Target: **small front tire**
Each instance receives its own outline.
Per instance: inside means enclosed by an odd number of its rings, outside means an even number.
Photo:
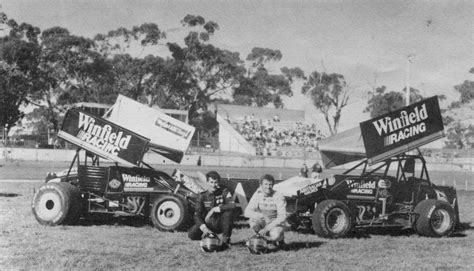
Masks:
[[[183,230],[188,224],[190,211],[187,205],[181,198],[171,195],[165,195],[158,198],[153,204],[150,215],[153,225],[158,229],[164,231],[168,231]]]
[[[64,224],[76,224],[81,216],[81,202],[79,189],[75,186],[69,183],[46,183],[40,187],[33,197],[32,206],[32,210],[35,217],[38,222],[43,225],[48,225],[52,226]]]

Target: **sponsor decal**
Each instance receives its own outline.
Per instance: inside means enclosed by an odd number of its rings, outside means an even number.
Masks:
[[[365,180],[356,181],[351,179],[347,179],[346,182],[349,188],[360,188],[375,189],[376,187],[376,183],[375,181]]]
[[[354,194],[373,194],[373,189],[377,188],[376,187],[376,181],[361,180],[359,181],[349,179],[345,181],[350,189],[350,192]]]
[[[95,118],[85,114],[79,111],[79,118],[78,125],[79,131],[77,135],[79,139],[92,145],[106,152],[114,155],[118,155],[119,151],[123,149],[126,150],[130,142],[131,135],[124,134],[124,131],[112,132],[112,127],[107,124],[101,125],[95,123]]]
[[[121,184],[121,182],[120,181],[116,179],[112,179],[111,181],[110,179],[109,186],[110,188],[115,189],[119,188]]]
[[[372,165],[389,157],[405,152],[443,137],[444,127],[442,121],[441,112],[439,106],[438,97],[435,96],[410,105],[400,109],[360,123],[361,131],[367,157]]]
[[[321,186],[322,188],[322,182],[318,182],[313,184],[312,184],[302,188],[302,189],[299,190],[301,194],[306,195],[316,192]]]
[[[199,185],[190,177],[183,174],[178,170],[177,171],[173,177],[174,177],[177,182],[182,182],[184,185],[186,187],[196,194],[198,194],[205,191],[206,190]]]
[[[155,122],[155,125],[159,127],[176,135],[186,139],[192,134],[192,131],[182,128],[173,123],[162,118],[157,118]]]
[[[383,137],[384,146],[387,146],[415,136],[426,131],[426,125],[423,121],[428,118],[428,114],[426,108],[426,104],[422,104],[421,106],[415,108],[410,112],[405,111],[407,110],[402,110],[397,117],[392,118],[391,116],[387,116],[381,119],[372,122],[379,136]]]
[[[430,218],[430,220],[433,212],[436,208],[436,206],[432,206],[432,207],[429,211],[427,215],[427,218]]]
[[[354,194],[372,194],[373,192],[373,190],[369,189],[355,188],[357,189],[351,189],[350,192]]]
[[[148,187],[148,183],[150,183],[150,178],[146,176],[137,176],[121,173],[124,183],[124,189],[129,190],[127,189],[134,188],[146,188]]]
[[[78,146],[101,157],[113,160],[113,161],[131,166],[139,164],[148,147],[149,139],[124,128],[104,119],[76,109],[69,109],[65,117],[61,129],[58,133],[58,137]]]

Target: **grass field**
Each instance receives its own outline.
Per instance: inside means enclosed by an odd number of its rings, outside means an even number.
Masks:
[[[465,230],[455,233],[452,237],[437,239],[420,237],[407,231],[402,233],[373,231],[360,232],[352,238],[333,240],[323,239],[308,233],[289,232],[285,238],[291,249],[258,256],[249,254],[241,242],[250,235],[250,231],[243,222],[239,228],[234,230],[231,249],[220,253],[205,253],[200,251],[198,242],[188,241],[186,233],[180,232],[169,233],[156,230],[146,221],[136,221],[121,219],[107,219],[85,222],[78,226],[68,226],[48,227],[39,225],[31,212],[31,201],[33,193],[42,183],[38,182],[0,182],[0,269],[101,269],[181,269],[204,270],[309,270],[320,269],[343,270],[432,269],[459,269],[474,270],[474,229],[471,225],[474,221],[474,191],[458,191],[461,219]],[[62,165],[26,164],[19,163],[0,166],[0,179],[40,179],[45,176],[45,172],[64,169]],[[258,176],[267,169],[252,169],[218,168],[219,172],[225,172],[234,177],[240,176],[246,178],[250,171]],[[447,175],[450,179],[472,178],[472,176],[460,172]],[[295,174],[294,169],[278,169],[284,178]],[[431,178],[444,177],[445,173],[431,172]],[[206,173],[208,168],[198,168]]]

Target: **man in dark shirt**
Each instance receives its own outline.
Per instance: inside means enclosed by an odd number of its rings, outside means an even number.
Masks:
[[[231,193],[226,188],[222,188],[220,184],[220,176],[216,171],[211,171],[206,174],[206,179],[209,186],[208,190],[198,195],[195,213],[194,216],[195,225],[188,231],[189,238],[193,240],[200,240],[204,234],[211,233],[222,233],[223,246],[229,247],[229,245],[233,224],[233,211],[235,208]]]

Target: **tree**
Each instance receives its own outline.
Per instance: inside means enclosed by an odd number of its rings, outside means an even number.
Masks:
[[[218,24],[212,21],[206,21],[202,16],[186,15],[181,22],[184,27],[192,29],[184,39],[184,46],[174,42],[161,43],[167,34],[160,30],[157,25],[149,23],[130,29],[120,28],[105,35],[100,34],[95,37],[99,50],[108,56],[113,55],[112,61],[114,76],[117,81],[116,87],[124,94],[139,101],[165,108],[188,110],[191,121],[199,112],[206,111],[208,103],[212,100],[212,96],[229,88],[238,82],[235,79],[236,75],[242,73],[241,61],[238,53],[232,52],[218,48],[209,43],[210,38],[219,28]],[[124,52],[136,43],[143,47],[148,46],[166,46],[171,53],[171,57],[164,59],[158,56],[149,55],[144,58],[134,58]]]
[[[289,68],[285,67],[280,70],[281,74],[270,74],[265,65],[273,62],[277,62],[281,60],[282,56],[281,51],[268,48],[254,47],[246,59],[250,63],[246,72],[241,74],[239,78],[239,85],[235,87],[233,93],[234,103],[236,104],[262,107],[272,102],[275,108],[284,108],[281,95],[292,96],[291,83],[298,78],[304,78],[304,72],[299,68]]]
[[[20,106],[28,103],[28,94],[41,87],[38,66],[38,58],[40,54],[40,49],[37,43],[37,37],[39,33],[39,29],[30,25],[25,23],[19,24],[13,19],[8,19],[5,13],[0,13],[0,23],[9,29],[9,33],[7,36],[0,38],[0,125],[6,128],[7,133],[25,114],[20,110]]]
[[[51,127],[55,131],[59,130],[60,117],[67,107],[71,104],[79,102],[102,102],[103,90],[101,87],[104,84],[98,83],[107,73],[109,68],[106,60],[99,53],[95,52],[93,41],[82,37],[71,35],[67,29],[60,27],[53,27],[43,31],[39,38],[39,44],[41,52],[38,58],[39,65],[40,83],[41,87],[29,95],[30,99],[40,106],[36,111],[32,112],[30,117],[43,117],[37,119],[39,127]],[[43,121],[49,121],[49,125],[43,125]]]
[[[331,74],[321,73],[314,71],[305,82],[302,88],[302,93],[311,97],[313,104],[319,111],[323,113],[331,135],[337,134],[337,130],[341,116],[342,109],[347,105],[349,98],[349,90],[343,75],[334,73]]]
[[[123,27],[110,31],[106,34],[97,34],[94,38],[97,50],[106,57],[117,54],[125,54],[127,49],[134,45],[134,43],[140,45],[143,51],[147,46],[154,46],[159,45],[160,40],[166,39],[166,33],[159,29],[157,25],[153,23],[145,23],[139,26],[135,26],[131,29],[127,29]]]
[[[451,148],[463,149],[464,148],[472,148],[474,145],[474,126],[465,121],[461,118],[466,116],[462,113],[463,109],[471,104],[474,98],[474,81],[465,80],[464,82],[453,87],[460,95],[459,100],[453,101],[443,113],[445,113],[443,117],[443,122],[446,128],[446,132],[447,138],[446,147]],[[474,74],[474,68],[471,68],[469,72]]]
[[[399,109],[406,106],[405,96],[406,89],[399,92],[386,92],[386,86],[382,86],[376,88],[372,96],[368,101],[368,105],[364,110],[364,112],[370,112],[371,119],[376,117]],[[420,94],[419,90],[410,87],[410,102],[414,103],[422,100],[423,98]]]
[[[22,104],[26,104],[26,96],[29,88],[27,80],[23,74],[14,68],[9,67],[9,66],[5,64],[0,66],[0,126],[6,128],[6,134],[8,134],[10,130],[25,114],[19,110]]]
[[[474,81],[465,80],[462,84],[458,85],[457,85],[453,88],[460,93],[459,103],[460,101],[462,104],[466,104],[472,102],[470,101],[474,100]]]
[[[121,55],[115,55],[111,61],[113,77],[114,77],[114,88],[118,90],[122,94],[143,103],[152,105],[153,97],[152,85],[151,85],[150,81],[154,81],[153,75],[163,71],[163,59],[161,58],[150,55],[144,58],[134,58],[127,54],[123,54]]]
[[[167,74],[167,87],[160,89],[162,95],[166,97],[165,102],[172,100],[178,105],[179,109],[185,109],[189,111],[189,117],[191,122],[202,112],[207,111],[207,106],[212,100],[212,96],[231,88],[238,83],[237,76],[243,72],[242,63],[238,53],[220,49],[208,43],[209,39],[215,32],[219,28],[218,24],[212,21],[206,21],[202,16],[188,15],[181,21],[183,26],[195,29],[197,26],[201,31],[190,31],[184,40],[184,46],[182,47],[176,43],[168,43],[167,46],[172,54],[173,62],[166,66],[170,68],[171,73]]]
[[[446,130],[447,137],[446,146],[448,148],[461,149],[470,148],[474,148],[474,126],[469,124],[464,124],[459,120],[448,126]]]

